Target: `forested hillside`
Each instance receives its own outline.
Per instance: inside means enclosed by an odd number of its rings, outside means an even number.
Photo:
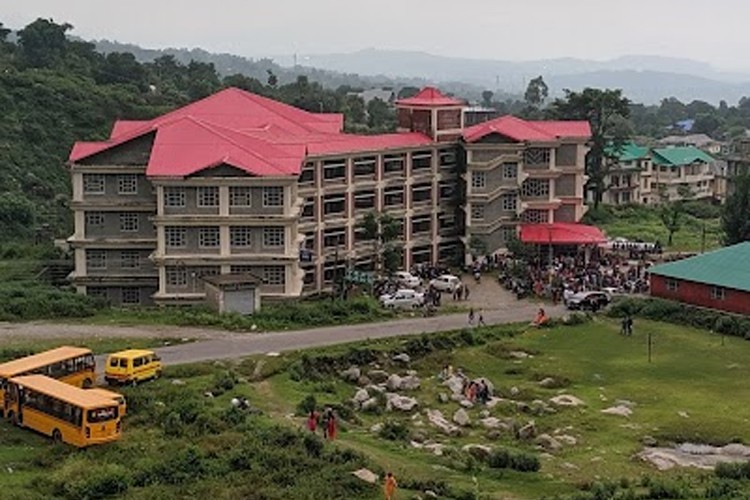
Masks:
[[[234,86],[262,94],[314,112],[341,112],[345,114],[347,128],[365,133],[392,129],[394,125],[393,112],[381,101],[373,101],[366,107],[359,97],[347,95],[351,88],[343,86],[331,91],[301,75],[293,82],[281,85],[276,74],[269,69],[264,82],[239,74],[220,77],[213,64],[193,61],[183,64],[171,56],[161,56],[148,63],[139,63],[133,54],[113,52],[105,55],[96,51],[94,44],[68,38],[66,34],[73,26],[40,19],[16,33],[11,43],[8,30],[0,23],[0,157],[0,232],[6,240],[29,240],[39,232],[47,236],[65,237],[71,232],[71,215],[69,210],[70,188],[65,162],[74,141],[106,138],[115,118],[147,119],[189,102],[206,96],[225,86]]]

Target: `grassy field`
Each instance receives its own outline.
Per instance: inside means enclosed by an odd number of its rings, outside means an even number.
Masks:
[[[664,498],[706,498],[717,491],[712,473],[690,469],[661,472],[634,457],[647,435],[664,445],[675,442],[725,443],[750,440],[750,407],[743,403],[750,395],[744,375],[750,364],[750,345],[744,340],[666,324],[637,320],[633,338],[619,336],[617,323],[601,318],[584,324],[529,331],[520,326],[494,327],[467,333],[381,341],[270,357],[259,356],[232,364],[219,363],[169,367],[161,380],[124,390],[131,406],[121,443],[82,451],[53,446],[47,439],[0,423],[0,489],[2,498],[178,498],[208,496],[216,498],[321,499],[325,498],[380,499],[380,489],[355,479],[349,473],[365,465],[377,473],[392,469],[402,486],[400,498],[411,498],[429,488],[440,492],[440,498],[566,498],[587,499]],[[459,437],[442,436],[422,417],[412,417],[427,408],[440,409],[449,419],[459,404],[439,402],[438,393],[446,391],[434,377],[446,362],[462,368],[471,377],[484,376],[494,383],[496,394],[519,402],[546,401],[562,392],[582,399],[586,405],[536,415],[507,401],[489,410],[493,417],[512,419],[522,425],[534,419],[538,433],[554,434],[556,430],[576,438],[577,443],[549,453],[509,433],[490,437],[477,423],[481,406],[467,410],[473,422]],[[366,372],[372,362],[392,373],[415,370],[423,382],[419,389],[407,394],[418,399],[421,410],[405,413],[354,413],[347,402],[358,388],[334,374],[357,359]],[[328,445],[302,432],[303,418],[294,415],[299,402],[312,393],[319,404],[336,406],[342,422],[338,441]],[[459,450],[465,444],[483,444],[540,458],[541,470],[533,473],[493,468]],[[447,445],[445,456],[437,456],[408,444],[417,434]],[[390,441],[370,432],[371,425],[386,422],[407,433]],[[621,399],[633,402],[631,417],[605,415],[600,412]],[[248,414],[230,409],[229,399],[242,396],[263,414]],[[711,498],[741,498],[750,491],[750,484],[737,481],[725,487],[731,494]],[[389,360],[393,352],[411,351],[413,360],[407,367]],[[556,379],[556,388],[541,388],[538,381],[546,376]],[[647,334],[653,338],[653,361],[647,359]],[[524,351],[531,356],[520,360],[509,353]]]
[[[705,250],[721,247],[722,232],[719,217],[714,213],[701,214],[702,218],[697,217],[688,213],[684,214],[681,229],[674,234],[672,246],[667,246],[668,232],[659,217],[658,209],[654,207],[636,206],[627,206],[623,207],[601,207],[597,213],[592,211],[587,216],[588,221],[603,229],[609,238],[622,237],[633,241],[638,240],[650,242],[660,241],[664,247],[666,251],[689,252],[699,252],[703,245],[703,227],[706,231],[705,244]]]

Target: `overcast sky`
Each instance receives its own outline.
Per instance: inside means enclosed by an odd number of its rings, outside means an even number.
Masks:
[[[11,28],[20,28],[40,16],[74,24],[74,34],[86,38],[107,39],[133,43],[149,48],[174,47],[200,47],[207,50],[255,57],[271,55],[348,52],[368,47],[419,50],[442,55],[517,60],[563,57],[603,59],[632,54],[664,55],[690,58],[708,62],[721,69],[748,69],[750,64],[744,60],[750,52],[750,33],[746,27],[750,14],[749,0],[366,0],[1,0],[0,21]]]

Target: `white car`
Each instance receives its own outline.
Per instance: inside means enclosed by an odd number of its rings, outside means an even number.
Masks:
[[[417,276],[413,275],[409,272],[405,271],[400,271],[395,273],[395,278],[398,283],[403,286],[407,288],[415,288],[421,286],[421,279]]]
[[[449,275],[445,274],[447,275],[442,275],[430,281],[430,286],[434,287],[437,290],[443,292],[448,292],[452,293],[461,283],[460,279],[453,275]]]
[[[392,294],[388,294],[384,295],[379,298],[380,303],[385,307],[403,309],[410,309],[421,307],[424,303],[424,294],[410,289],[401,289]]]

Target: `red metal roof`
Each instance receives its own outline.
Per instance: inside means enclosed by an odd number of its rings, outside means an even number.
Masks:
[[[508,115],[496,119],[481,123],[465,129],[463,136],[467,142],[474,142],[488,135],[496,133],[519,142],[552,142],[560,138],[582,138],[587,139],[591,137],[590,124],[586,121],[529,121]]]
[[[298,175],[306,154],[333,154],[432,145],[430,137],[416,133],[363,136],[343,134],[343,115],[310,113],[270,99],[237,89],[230,88],[151,120],[145,121],[117,121],[108,140],[99,142],[76,142],[69,156],[69,162],[76,162],[150,133],[156,133],[146,172],[148,176],[185,176],[225,163],[258,176]]]
[[[423,88],[420,92],[413,97],[397,100],[395,104],[402,106],[458,106],[465,105],[464,101],[444,95],[436,88],[427,86]]]
[[[568,223],[553,223],[549,224],[522,224],[520,230],[520,239],[523,243],[538,244],[569,245],[592,244],[597,244],[606,243],[607,239],[599,228],[582,224]]]

